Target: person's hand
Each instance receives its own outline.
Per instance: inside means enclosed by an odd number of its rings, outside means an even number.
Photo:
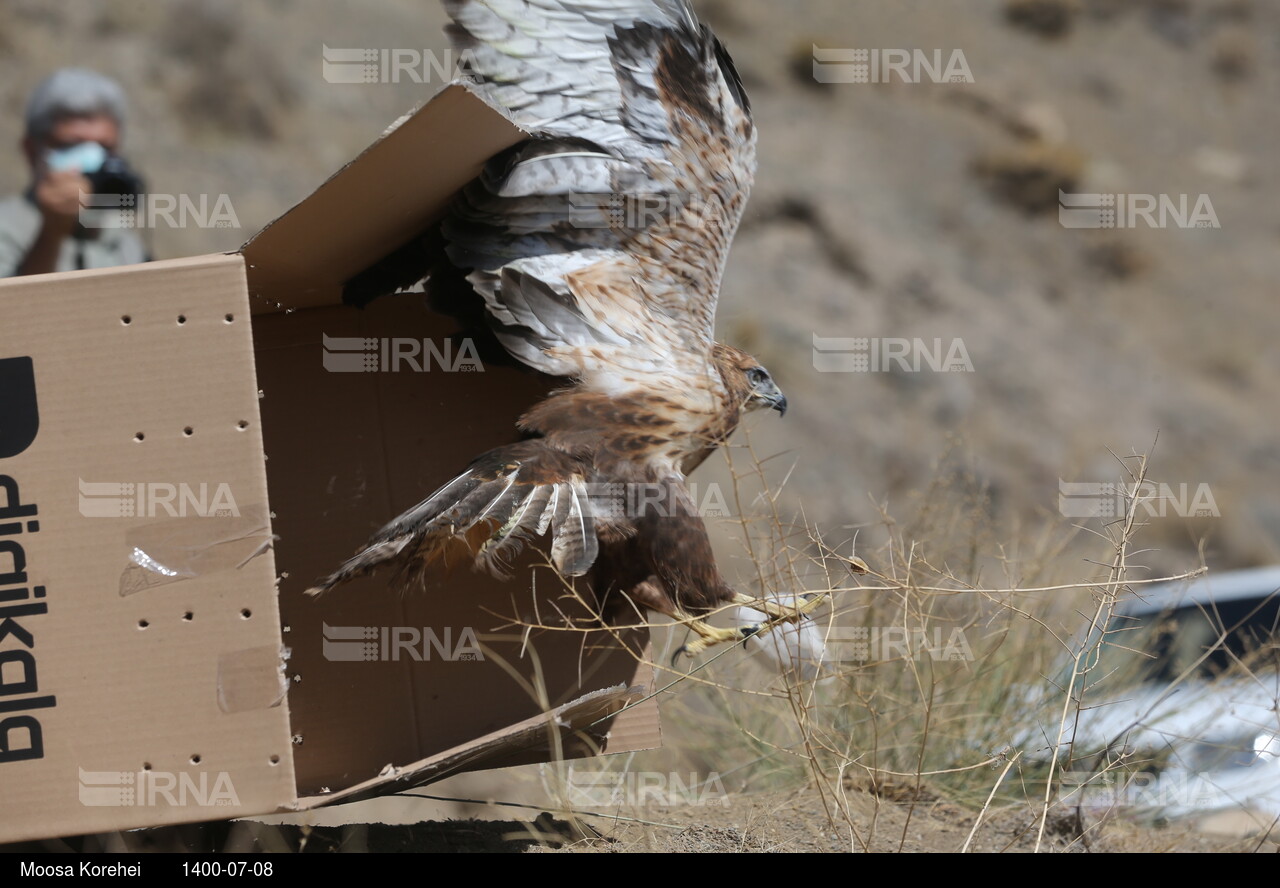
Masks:
[[[45,228],[67,235],[74,229],[81,206],[81,194],[90,192],[92,187],[87,178],[77,169],[62,170],[46,170],[36,183],[34,191],[35,202],[43,217]]]

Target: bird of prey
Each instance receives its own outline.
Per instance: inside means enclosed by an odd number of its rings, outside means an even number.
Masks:
[[[426,281],[465,273],[468,293],[503,348],[526,366],[567,382],[518,419],[524,440],[482,454],[462,473],[380,530],[362,550],[308,592],[317,594],[388,564],[406,580],[435,565],[465,561],[499,576],[524,543],[548,537],[550,559],[564,577],[586,576],[604,614],[645,607],[682,622],[697,634],[680,652],[692,655],[713,644],[745,638],[773,622],[721,629],[703,619],[718,609],[750,602],[771,621],[798,620],[816,601],[786,607],[738,594],[718,572],[705,525],[686,486],[686,474],[729,438],[746,412],[764,408],[786,413],[787,399],[756,358],[713,339],[714,315],[725,262],[756,172],[756,132],[743,86],[724,47],[681,0],[447,0],[450,37],[479,96],[530,134],[528,139],[499,155],[461,192],[440,227],[447,262]],[[397,272],[375,269],[358,284],[386,284]]]

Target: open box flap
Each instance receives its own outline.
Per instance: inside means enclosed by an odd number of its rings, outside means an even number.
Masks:
[[[292,209],[251,238],[241,249],[248,265],[248,281],[254,313],[341,304],[343,283],[420,234],[441,217],[451,197],[479,173],[487,159],[527,137],[517,126],[482,101],[462,82],[447,87],[413,113],[399,120],[382,137]]]

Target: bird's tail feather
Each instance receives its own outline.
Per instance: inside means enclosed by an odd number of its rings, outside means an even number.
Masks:
[[[471,467],[381,529],[357,554],[306,592],[315,596],[385,566],[395,568],[397,581],[406,584],[434,566],[452,567],[468,561],[476,568],[502,578],[510,561],[531,539],[551,534],[551,560],[564,576],[582,576],[595,561],[599,549],[588,481],[576,461],[536,440],[492,450],[475,461]]]

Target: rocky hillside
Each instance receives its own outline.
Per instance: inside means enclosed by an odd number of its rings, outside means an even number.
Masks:
[[[846,537],[878,517],[872,501],[913,509],[912,493],[949,479],[981,492],[992,546],[1058,515],[1059,481],[1108,481],[1122,477],[1115,455],[1154,450],[1152,477],[1192,494],[1205,484],[1221,517],[1151,519],[1149,565],[1185,565],[1204,533],[1212,566],[1265,563],[1280,557],[1280,441],[1273,412],[1280,399],[1280,311],[1276,311],[1280,226],[1272,197],[1280,174],[1280,6],[1260,0],[806,0],[706,0],[695,5],[729,47],[750,90],[761,135],[759,180],[728,271],[720,317],[721,338],[757,351],[789,394],[793,412],[752,422],[751,439],[775,483],[788,476],[781,503]],[[431,94],[440,83],[330,84],[322,75],[322,47],[400,48],[443,53],[442,12],[429,0],[220,2],[57,4],[10,0],[0,11],[0,145],[16,145],[26,93],[52,67],[90,65],[122,80],[134,104],[125,147],[157,192],[229,195],[241,229],[155,229],[153,249],[162,257],[229,249],[301,198],[403,112]],[[1058,192],[1207,197],[1220,227],[1181,227],[1175,215],[1162,227],[1069,229],[1059,222]],[[910,83],[880,70],[853,81],[851,49],[959,64],[955,81],[919,69]],[[908,369],[859,342],[838,344],[836,357],[815,355],[814,337],[909,344]],[[912,339],[947,355],[961,342],[966,370],[934,372]],[[0,188],[19,189],[27,176],[16,148],[0,167]],[[853,369],[855,353],[868,355],[867,370],[821,372],[833,364]],[[725,478],[724,469],[708,465],[706,479]],[[814,75],[814,46],[827,61]]]

